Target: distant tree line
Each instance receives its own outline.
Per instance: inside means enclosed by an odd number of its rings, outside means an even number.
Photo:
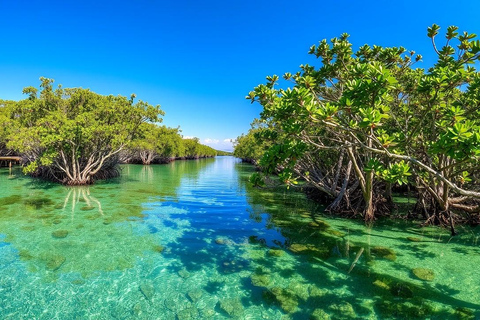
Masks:
[[[329,201],[329,211],[345,214],[360,215],[368,221],[390,213],[392,208],[392,189],[405,185],[415,191],[417,205],[409,216],[413,218],[421,217],[428,223],[449,225],[454,235],[454,221],[479,222],[480,200],[480,75],[476,69],[480,56],[480,43],[475,34],[459,33],[456,26],[447,28],[445,44],[439,47],[436,40],[439,26],[428,27],[428,36],[438,57],[437,63],[427,70],[414,67],[423,57],[401,47],[363,46],[354,51],[346,33],[330,41],[324,40],[310,48],[310,53],[319,59],[319,66],[302,65],[296,74],[287,73],[282,77],[293,85],[284,89],[277,75],[267,77],[267,83],[256,87],[246,98],[263,106],[259,120],[255,120],[249,133],[237,138],[234,155],[257,164],[265,174],[278,174],[282,181],[291,185],[304,181]],[[262,182],[257,173],[254,182]]]
[[[179,128],[170,128],[151,123],[143,123],[140,128],[140,133],[139,138],[133,139],[128,145],[120,154],[120,159],[122,163],[139,163],[147,165],[149,164],[168,163],[175,160],[194,159],[213,157],[217,155],[218,151],[208,146],[201,144],[198,138],[183,139],[179,132]]]
[[[170,128],[159,125],[164,114],[159,106],[153,106],[140,100],[135,101],[135,94],[128,98],[121,96],[106,96],[95,93],[87,89],[54,87],[51,79],[41,78],[40,90],[34,87],[27,87],[23,91],[27,98],[20,101],[8,101],[0,100],[0,156],[11,155],[21,156],[24,167],[24,172],[35,176],[69,185],[77,185],[92,184],[95,180],[118,176],[118,163],[141,163],[145,164],[169,162],[175,159],[193,159],[216,156],[217,151],[200,143],[198,139],[183,139],[179,132],[179,128]]]
[[[233,152],[226,151],[216,150],[217,152],[217,156],[233,156]]]

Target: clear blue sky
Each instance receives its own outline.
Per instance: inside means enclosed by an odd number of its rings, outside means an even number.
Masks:
[[[480,1],[306,1],[218,0],[190,1],[181,0],[171,1],[139,0],[131,1],[74,1],[0,0],[0,99],[22,99],[21,88],[33,85],[38,87],[40,76],[52,78],[65,87],[85,87],[102,94],[127,95],[136,93],[137,97],[152,104],[160,104],[165,112],[164,124],[172,127],[181,126],[184,136],[198,136],[203,142],[219,149],[230,148],[224,141],[248,131],[250,122],[259,114],[261,107],[257,104],[252,105],[243,97],[269,75],[296,72],[301,63],[319,64],[307,54],[309,47],[324,38],[330,39],[344,32],[349,33],[355,48],[366,43],[388,46],[403,46],[424,55],[423,66],[428,67],[435,58],[425,29],[433,23],[439,24],[443,31],[450,25],[458,25],[461,31],[480,33]]]

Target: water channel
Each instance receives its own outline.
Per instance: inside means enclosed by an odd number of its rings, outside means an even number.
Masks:
[[[8,168],[0,168],[0,319],[334,319],[474,319],[480,317],[480,228],[461,228],[459,236],[451,238],[448,231],[433,227],[423,228],[400,221],[380,221],[368,228],[360,221],[338,219],[324,214],[322,206],[307,200],[302,193],[285,189],[257,189],[248,184],[248,177],[254,169],[231,156],[191,161],[179,161],[166,165],[123,165],[121,177],[90,186],[70,188],[29,178],[16,167],[10,175]]]

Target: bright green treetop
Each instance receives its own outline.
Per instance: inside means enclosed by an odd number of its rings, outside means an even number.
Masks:
[[[24,89],[24,93],[29,94],[28,98],[17,103],[13,110],[15,122],[14,127],[9,136],[8,146],[25,155],[31,161],[25,168],[26,172],[39,174],[71,185],[92,183],[95,177],[107,174],[105,170],[115,163],[114,158],[139,132],[139,128],[142,123],[162,121],[159,116],[164,115],[159,106],[154,107],[142,101],[134,102],[134,95],[129,99],[122,96],[103,96],[82,88],[64,89],[60,86],[54,90],[51,79],[41,78],[41,90],[39,95],[36,88],[30,87]]]

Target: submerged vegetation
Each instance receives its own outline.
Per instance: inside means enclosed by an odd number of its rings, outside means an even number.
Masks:
[[[475,64],[480,58],[480,43],[474,34],[456,32],[458,27],[448,27],[446,34],[446,44],[441,47],[437,46],[436,36],[440,30],[436,24],[427,30],[439,60],[428,70],[414,67],[423,57],[402,47],[363,46],[354,51],[346,33],[330,41],[324,40],[310,48],[310,53],[320,59],[320,68],[302,64],[296,74],[286,73],[282,78],[293,83],[291,88],[282,88],[276,75],[267,77],[267,84],[257,86],[246,98],[263,106],[260,118],[255,120],[249,133],[236,139],[235,156],[257,164],[265,174],[277,174],[284,183],[294,185],[303,180],[330,201],[328,209],[333,212],[362,216],[367,222],[390,213],[392,208],[392,189],[405,185],[416,192],[417,203],[410,217],[422,218],[429,223],[449,225],[455,235],[454,221],[479,222],[480,188],[478,184],[478,162],[480,154],[480,77]]]
[[[5,167],[0,169],[1,194],[0,203],[0,250],[2,254],[2,281],[9,290],[2,292],[3,307],[0,311],[1,318],[12,318],[10,314],[35,317],[42,314],[52,318],[59,309],[66,320],[94,312],[103,318],[119,317],[132,318],[134,314],[142,314],[143,318],[202,319],[256,318],[277,319],[426,319],[475,318],[480,311],[475,269],[479,262],[478,228],[461,227],[461,235],[452,239],[446,231],[439,228],[419,228],[403,221],[381,221],[372,229],[356,221],[322,216],[323,206],[307,200],[304,194],[279,186],[275,188],[254,188],[247,181],[254,168],[230,157],[195,161],[183,161],[163,166],[123,165],[122,175],[118,178],[82,187],[66,187],[20,175],[20,168],[13,168],[13,177]],[[78,308],[78,301],[64,298],[73,293],[90,305],[88,309]]]
[[[200,144],[198,139],[183,139],[178,128],[170,128],[158,125],[162,120],[163,112],[159,106],[153,106],[140,100],[134,103],[135,95],[128,98],[121,96],[104,96],[83,88],[54,88],[52,79],[41,78],[40,93],[35,87],[26,87],[23,92],[29,97],[20,101],[0,101],[0,156],[16,154],[22,157],[24,165],[24,172],[35,176],[69,185],[79,185],[92,184],[95,180],[118,176],[117,164],[121,162],[146,164],[168,162],[177,159],[196,159],[202,157],[214,157],[217,152],[213,148]]]

